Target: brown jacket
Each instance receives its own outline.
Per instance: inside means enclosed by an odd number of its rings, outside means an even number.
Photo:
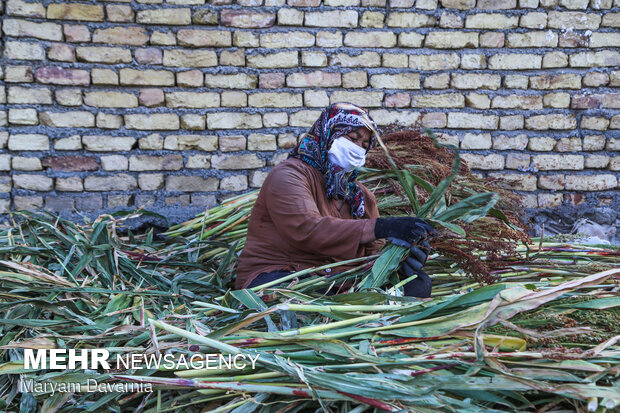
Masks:
[[[365,219],[353,219],[347,201],[327,199],[323,174],[313,167],[296,158],[290,158],[273,168],[264,182],[250,217],[247,240],[239,260],[235,288],[239,289],[246,288],[256,276],[264,272],[279,270],[289,270],[298,271],[331,263],[375,254],[382,245],[382,241],[377,241],[364,245],[359,245],[365,225],[375,225],[371,221],[379,217],[376,200],[373,194],[364,186],[360,184],[365,200]],[[335,268],[332,273],[340,272]]]

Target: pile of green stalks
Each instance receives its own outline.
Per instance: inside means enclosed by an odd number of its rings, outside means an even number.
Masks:
[[[243,248],[250,211],[257,194],[253,192],[229,200],[188,222],[169,229],[163,239],[150,231],[138,235],[126,230],[129,222],[143,211],[98,217],[94,222],[79,225],[45,212],[15,212],[12,224],[0,228],[0,409],[7,412],[356,412],[612,412],[620,406],[620,296],[620,249],[610,246],[594,246],[548,238],[535,238],[513,246],[510,256],[498,257],[481,248],[470,252],[478,261],[493,260],[491,283],[475,276],[437,249],[424,267],[434,281],[431,299],[404,298],[394,270],[404,255],[402,247],[387,245],[382,254],[349,261],[355,268],[328,279],[312,275],[316,268],[289,275],[290,284],[278,288],[268,284],[245,290],[232,290],[238,253]],[[496,225],[513,225],[502,217],[496,193],[467,193],[468,204],[444,201],[455,173],[434,184],[408,170],[382,172],[402,184],[416,214],[445,229],[455,241],[484,224],[491,214]],[[153,357],[167,356],[174,363],[133,369],[24,369],[24,349],[108,349],[112,358],[138,354]],[[89,381],[127,386],[122,392],[50,391],[68,383],[80,383],[86,390]],[[238,369],[206,364],[214,355],[256,360]],[[354,285],[344,293],[333,286],[352,280]],[[189,358],[204,366],[200,367],[180,363]],[[417,195],[421,186],[427,194],[423,203]],[[44,386],[24,387],[23,383],[48,384]]]

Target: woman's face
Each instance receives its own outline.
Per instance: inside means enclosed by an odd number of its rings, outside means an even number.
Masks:
[[[353,130],[347,134],[343,136],[352,142],[368,151],[370,144],[371,136],[371,132],[368,128],[364,127],[359,127]]]

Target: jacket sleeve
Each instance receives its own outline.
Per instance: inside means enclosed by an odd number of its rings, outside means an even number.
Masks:
[[[365,204],[365,217],[371,219],[375,219],[380,217],[376,198],[373,193],[360,183],[360,187],[361,187],[364,194]],[[367,244],[364,244],[366,256],[373,255],[379,253],[381,249],[385,244],[385,239],[377,239],[376,240]]]
[[[275,168],[264,185],[266,192],[266,206],[270,217],[280,235],[295,248],[303,251],[338,260],[343,260],[356,258],[366,219],[344,219],[328,216],[321,216],[311,186],[310,178],[293,167]]]

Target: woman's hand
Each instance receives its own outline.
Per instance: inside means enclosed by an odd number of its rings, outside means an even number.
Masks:
[[[410,247],[416,244],[421,240],[426,238],[427,236],[436,234],[435,230],[429,223],[422,219],[410,217],[393,217],[389,218],[377,218],[374,230],[375,238],[387,238],[390,240],[396,240],[396,245],[401,245],[406,244]]]

